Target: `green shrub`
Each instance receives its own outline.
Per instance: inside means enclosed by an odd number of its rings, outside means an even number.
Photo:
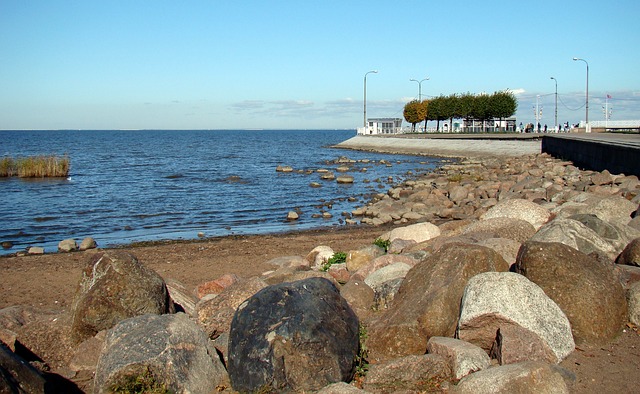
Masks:
[[[124,394],[169,394],[170,392],[165,385],[157,381],[151,372],[147,369],[138,375],[128,375],[121,378],[109,388],[111,393]]]
[[[391,243],[391,241],[387,239],[377,238],[374,242],[373,244],[383,249],[384,249],[385,253],[387,252]]]
[[[368,337],[366,327],[359,323],[359,350],[355,360],[356,367],[355,368],[355,378],[360,379],[364,378],[369,367],[368,360],[368,349],[366,343]]]
[[[328,271],[331,265],[336,264],[344,263],[346,262],[347,254],[343,252],[336,252],[332,257],[327,260],[327,262],[322,265],[322,271]]]

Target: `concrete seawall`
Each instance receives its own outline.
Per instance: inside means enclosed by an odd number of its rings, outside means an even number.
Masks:
[[[392,153],[412,154],[441,157],[473,157],[496,156],[516,156],[541,153],[541,139],[529,139],[523,140],[514,138],[506,139],[483,138],[477,139],[471,136],[464,137],[456,134],[450,138],[436,138],[427,135],[419,138],[410,138],[398,136],[391,137],[369,136],[355,136],[333,147],[339,148]]]
[[[546,135],[542,141],[542,152],[547,153],[555,157],[572,161],[577,167],[599,171],[607,170],[612,173],[640,176],[640,134],[606,134],[594,133],[592,134]]]

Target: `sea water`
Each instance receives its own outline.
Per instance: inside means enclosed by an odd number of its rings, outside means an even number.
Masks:
[[[22,131],[0,131],[0,157],[9,156],[14,158],[38,155],[68,155],[71,164],[69,177],[40,179],[0,178],[0,242],[9,241],[15,245],[10,249],[0,250],[0,254],[14,253],[29,246],[41,246],[52,253],[61,239],[93,237],[102,248],[142,241],[194,239],[203,234],[207,237],[237,234],[261,234],[345,225],[343,213],[366,204],[373,194],[386,192],[388,188],[411,177],[433,170],[440,162],[435,158],[382,154],[329,148],[355,135],[355,130],[112,130],[89,131],[68,130]],[[358,161],[348,174],[354,177],[353,185],[321,180],[317,169],[324,168],[334,171],[339,165],[332,163],[342,156]],[[287,213],[293,210],[300,211],[300,218],[292,222],[286,220]],[[276,172],[277,165],[289,165],[295,170],[290,173]],[[332,218],[315,218],[311,216],[324,212],[330,213]],[[310,187],[311,182],[320,183],[321,187]]]

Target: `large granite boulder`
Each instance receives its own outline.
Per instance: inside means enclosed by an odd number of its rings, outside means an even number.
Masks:
[[[461,298],[468,279],[479,273],[489,271],[508,271],[508,265],[498,253],[484,246],[465,244],[448,244],[412,268],[407,274],[389,309],[369,324],[367,344],[371,361],[382,361],[397,357],[413,354],[422,354],[426,351],[428,339],[433,336],[454,336],[457,324]]]
[[[561,372],[557,366],[550,365],[540,361],[529,361],[521,363],[512,364],[486,369],[469,375],[462,379],[452,391],[457,394],[484,394],[507,393],[552,393],[562,394],[571,392]]]
[[[331,281],[321,278],[311,278],[305,280],[284,283],[267,287],[246,300],[238,309],[234,316],[230,330],[228,370],[233,389],[242,392],[268,389],[278,391],[311,391],[339,381],[350,381],[355,371],[355,361],[359,347],[359,320]]]
[[[75,341],[79,342],[94,335],[99,331],[111,328],[120,321],[132,317],[145,314],[161,314],[173,312],[174,308],[164,281],[157,273],[139,262],[135,256],[123,251],[114,250],[108,252],[100,253],[93,256],[85,267],[71,307],[72,319],[72,336]]]
[[[141,386],[137,392],[164,392],[209,394],[214,391],[217,385],[224,384],[228,379],[225,369],[215,350],[203,331],[183,313],[167,315],[144,315],[122,321],[107,333],[104,346],[97,365],[94,383],[94,393],[127,392],[115,390],[122,389],[135,382]]]
[[[612,261],[617,257],[616,249],[608,242],[594,231],[577,220],[565,218],[557,218],[544,226],[530,239],[531,241],[546,242],[555,242],[565,244],[586,254],[596,253]]]
[[[486,350],[490,350],[501,327],[508,326],[518,326],[528,330],[528,336],[540,351],[541,354],[548,354],[550,362],[558,363],[568,356],[575,348],[569,321],[563,312],[553,300],[548,297],[541,288],[522,275],[509,272],[485,272],[475,276],[468,281],[461,304],[458,337],[481,347]]]
[[[529,241],[523,244],[514,267],[515,272],[520,273],[539,286],[563,310],[570,322],[574,338],[577,343],[601,343],[612,339],[622,328],[627,319],[627,307],[624,291],[613,266],[602,263],[568,246],[558,243],[553,243]]]
[[[545,224],[551,218],[551,212],[547,209],[531,201],[522,199],[508,199],[501,201],[496,205],[491,208],[485,213],[481,217],[483,220],[500,217],[506,217],[525,220],[531,224],[537,230]]]

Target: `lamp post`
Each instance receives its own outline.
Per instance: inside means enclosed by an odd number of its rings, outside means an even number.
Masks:
[[[555,84],[555,129],[557,132],[558,128],[558,121],[557,116],[558,118],[557,105],[558,96],[557,89],[557,79],[553,77],[550,77],[551,80],[554,80]]]
[[[376,70],[371,70],[373,71],[368,71],[364,76],[364,95],[363,106],[364,112],[363,127],[365,128],[364,132],[366,133],[367,124],[366,113],[366,95],[367,79],[367,75],[371,73],[378,73],[378,71]]]
[[[586,121],[585,128],[585,132],[589,133],[592,130],[590,130],[588,114],[589,116],[589,100],[588,102],[589,94],[589,65],[587,61],[583,59],[575,57],[572,59],[575,61],[583,61],[586,65],[586,94],[585,107],[586,105],[585,114]]]
[[[419,101],[423,101],[421,99],[421,83],[427,80],[429,80],[429,77],[427,77],[419,81],[415,79],[410,79],[410,81],[413,81],[418,83],[419,85]]]

